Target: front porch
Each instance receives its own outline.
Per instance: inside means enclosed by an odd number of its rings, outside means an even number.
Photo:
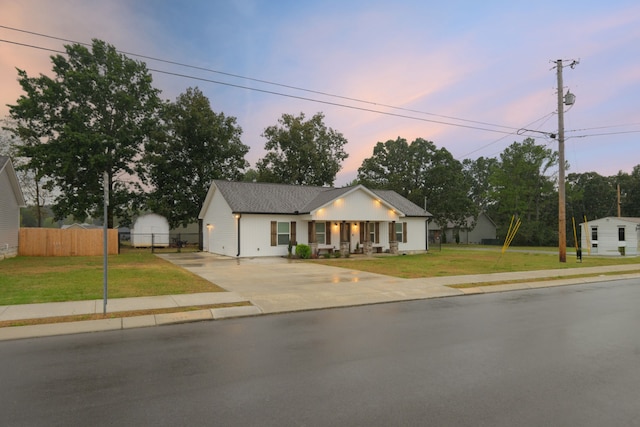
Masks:
[[[317,256],[338,251],[342,254],[361,254],[369,256],[375,253],[383,253],[398,254],[398,238],[406,234],[406,225],[392,221],[337,221],[312,221],[308,221],[308,241],[312,254]]]

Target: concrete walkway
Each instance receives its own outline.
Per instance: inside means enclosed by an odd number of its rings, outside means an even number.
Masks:
[[[227,303],[250,302],[251,306],[234,307],[74,322],[0,328],[0,340],[122,329],[264,314],[401,301],[576,284],[601,281],[604,274],[615,274],[608,279],[640,278],[640,264],[603,267],[584,267],[579,269],[500,273],[413,279],[403,279],[360,271],[280,258],[264,258],[242,259],[222,257],[205,253],[160,254],[159,256],[216,284],[229,292],[219,292],[151,297],[108,299],[107,312],[111,314],[119,312]],[[0,321],[103,313],[103,300],[0,306]],[[483,287],[482,283],[507,283]],[[453,285],[467,285],[462,289],[455,289]],[[343,267],[348,267],[348,260],[344,260]],[[590,277],[574,277],[577,275],[590,275]]]

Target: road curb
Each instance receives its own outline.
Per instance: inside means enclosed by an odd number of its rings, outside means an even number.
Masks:
[[[218,320],[236,317],[256,316],[262,314],[258,307],[250,306],[239,306],[214,309],[208,309],[171,313],[93,320],[22,326],[13,326],[0,328],[0,341],[34,338],[96,332],[100,332],[167,325],[205,321]]]

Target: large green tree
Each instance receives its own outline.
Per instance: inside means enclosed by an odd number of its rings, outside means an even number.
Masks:
[[[557,244],[557,213],[558,199],[551,168],[558,163],[557,153],[551,150],[536,144],[534,140],[529,138],[520,143],[515,142],[501,153],[499,162],[493,169],[489,178],[491,190],[491,195],[495,202],[490,214],[499,226],[499,234],[504,237],[507,232],[511,217],[515,215],[521,219],[522,223],[513,244],[548,245]]]
[[[33,217],[37,219],[25,226],[29,226],[42,227],[47,214],[44,207],[49,201],[53,200],[53,191],[44,188],[45,183],[42,174],[38,165],[30,164],[27,158],[20,156],[21,148],[24,144],[21,138],[16,136],[16,123],[12,120],[4,119],[0,121],[2,127],[0,130],[0,154],[11,157],[20,185],[22,192],[29,207],[26,209],[33,210]]]
[[[492,196],[492,190],[489,178],[498,163],[497,159],[491,158],[480,157],[474,160],[470,159],[463,160],[463,172],[470,188],[469,197],[477,208],[479,212],[487,212],[495,202]]]
[[[46,76],[29,77],[24,70],[18,69],[19,83],[25,93],[10,108],[10,115],[18,123],[14,130],[24,143],[20,148],[20,155],[28,158],[29,165],[47,180],[47,188],[57,188],[60,194],[55,198],[54,209],[57,218],[63,218],[70,214],[82,221],[88,216],[103,217],[103,173],[107,174],[106,182],[109,192],[108,226],[113,227],[113,215],[126,218],[139,191],[134,169],[142,154],[143,144],[158,125],[159,91],[153,87],[151,76],[144,63],[133,60],[117,52],[115,47],[99,40],[93,40],[91,49],[79,44],[65,45],[66,54],[52,56],[54,78]]]
[[[470,190],[469,183],[464,176],[461,163],[453,157],[449,151],[444,148],[437,148],[434,143],[421,138],[416,139],[410,145],[405,138],[400,138],[377,143],[373,151],[373,156],[364,160],[358,171],[358,181],[367,186],[393,190],[420,206],[427,204],[427,208],[433,215],[438,224],[445,225],[450,221],[456,224],[463,224],[467,217],[475,215],[476,211],[468,196]]]
[[[636,165],[630,174],[619,172],[616,176],[611,178],[615,186],[620,185],[621,199],[621,215],[627,217],[640,217],[640,165]]]
[[[278,125],[271,126],[265,129],[262,136],[266,138],[265,149],[268,153],[257,162],[258,181],[304,185],[313,185],[318,186],[333,185],[342,163],[348,156],[344,149],[347,142],[343,135],[324,124],[324,116],[321,112],[316,114],[310,119],[305,121],[304,112],[297,117],[289,114],[283,114],[278,121]]]
[[[148,196],[147,205],[153,211],[166,217],[171,227],[188,224],[196,220],[212,180],[216,179],[239,180],[243,178],[243,171],[248,165],[245,156],[250,148],[240,141],[242,130],[236,123],[236,117],[227,117],[222,113],[215,113],[211,108],[209,99],[197,88],[188,88],[185,93],[179,95],[175,102],[166,103],[162,113],[164,129],[158,136],[147,143],[143,163],[145,170],[145,182],[151,185],[153,189]]]
[[[585,216],[590,220],[613,215],[616,215],[616,194],[615,177],[604,177],[595,172],[589,172],[587,173],[572,173],[567,176],[566,189],[566,208],[567,216],[575,218],[577,224],[583,222]]]

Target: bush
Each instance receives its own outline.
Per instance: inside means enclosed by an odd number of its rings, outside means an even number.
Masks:
[[[305,244],[298,244],[296,247],[295,252],[297,257],[303,259],[309,259],[311,256],[311,247]]]

